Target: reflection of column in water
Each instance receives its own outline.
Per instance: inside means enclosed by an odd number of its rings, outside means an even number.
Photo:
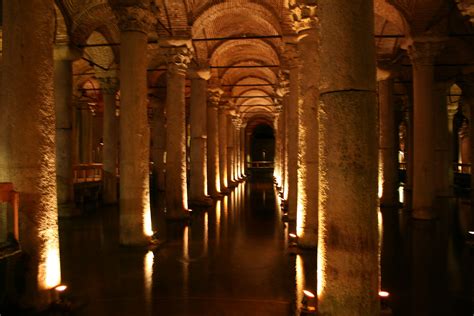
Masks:
[[[284,248],[285,250],[288,249],[288,236],[289,232],[288,229],[288,224],[286,223],[283,224],[284,228]]]
[[[206,211],[204,214],[204,255],[207,256],[208,250],[208,228],[209,228],[208,214]]]
[[[215,230],[216,246],[219,246],[220,242],[220,231],[221,213],[221,200],[218,200],[216,203],[215,209],[216,215],[216,225]]]
[[[262,201],[263,199],[263,205],[267,204],[266,203],[266,192],[267,191],[263,190],[263,196]]]
[[[147,311],[151,311],[152,288],[153,278],[153,272],[154,254],[152,251],[148,251],[145,255],[144,260],[144,285],[145,297],[145,301],[147,305]]]
[[[296,305],[297,315],[299,315],[300,311],[301,311],[303,295],[303,291],[305,288],[304,268],[303,263],[303,259],[298,253],[296,256],[295,266],[296,272]]]
[[[229,197],[227,194],[223,199],[223,229],[224,239],[228,238],[227,237],[228,229],[228,207]]]
[[[184,259],[182,263],[183,265],[183,295],[186,297],[188,294],[189,272],[189,227],[185,225],[183,233],[183,259]]]

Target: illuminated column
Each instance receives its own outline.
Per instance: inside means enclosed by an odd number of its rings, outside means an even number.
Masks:
[[[320,149],[319,153],[320,175],[318,254],[318,312],[322,315],[379,315],[379,250],[377,217],[377,167],[378,163],[377,112],[375,85],[375,49],[373,35],[374,22],[373,11],[373,0],[350,1],[319,0],[317,11],[320,27],[320,66],[321,74],[319,112]]]
[[[235,182],[234,169],[234,127],[232,121],[232,114],[228,113],[226,116],[226,121],[227,133],[226,138],[227,136],[227,161],[226,159],[227,167],[227,179],[228,185],[234,187],[236,186]]]
[[[434,42],[414,42],[407,49],[413,65],[413,77],[414,109],[413,118],[414,122],[413,153],[413,187],[412,216],[416,219],[431,219],[436,217],[434,210],[435,188],[435,166],[433,157],[435,157],[435,132],[433,108],[434,100],[434,72],[433,61],[440,48],[440,43]]]
[[[73,49],[66,45],[57,45],[54,50],[54,89],[56,122],[56,173],[58,206],[60,216],[68,216],[74,214],[75,208],[73,180],[73,152],[72,129],[72,90],[73,86],[72,79],[72,62],[81,56],[81,52]]]
[[[228,193],[229,191],[228,186],[227,171],[227,118],[228,106],[220,103],[218,110],[218,145],[219,159],[220,181],[220,193]]]
[[[379,184],[379,194],[381,207],[398,207],[398,131],[396,127],[395,108],[393,100],[393,83],[392,79],[386,79],[378,82],[379,120],[379,157],[381,166]]]
[[[116,172],[118,160],[118,122],[116,110],[116,95],[119,85],[118,78],[114,77],[104,77],[99,79],[101,86],[104,106],[103,113],[103,141],[104,145],[103,150],[103,202],[106,204],[113,204],[117,203],[118,196],[117,187],[117,172]]]
[[[124,245],[145,245],[152,234],[150,211],[149,178],[149,156],[150,134],[148,122],[147,99],[147,78],[146,74],[147,60],[146,56],[147,42],[147,33],[153,23],[153,18],[150,12],[142,8],[136,7],[117,7],[116,12],[121,32],[120,37],[120,130],[120,243]]]
[[[150,100],[153,114],[151,124],[151,141],[152,145],[151,150],[151,155],[153,163],[153,171],[155,188],[159,191],[165,191],[165,162],[164,158],[166,149],[166,128],[165,105],[164,101],[156,97],[152,96]]]
[[[470,126],[470,134],[474,136],[474,78],[474,74],[469,75],[465,76],[464,81],[462,88],[464,98],[465,102],[469,105],[470,109],[470,115],[469,119],[471,123]],[[470,157],[474,157],[474,141],[471,139],[470,146]],[[474,190],[471,189],[471,213],[474,209]],[[471,188],[474,188],[474,178],[473,174],[474,174],[473,170],[474,170],[472,163],[471,166]]]
[[[54,90],[54,61],[53,57],[54,27],[54,2],[50,0],[20,0],[3,2],[3,60],[1,114],[2,124],[6,133],[0,136],[7,147],[0,149],[2,178],[13,183],[15,190],[20,192],[20,240],[22,253],[27,259],[21,276],[24,281],[20,301],[38,310],[46,309],[51,300],[51,289],[60,283],[61,279],[58,228],[58,214],[56,182],[56,140]]]
[[[208,193],[214,198],[219,197],[220,193],[220,181],[219,158],[219,149],[218,126],[218,115],[217,113],[220,99],[223,93],[222,89],[213,88],[208,90],[207,119],[207,161],[208,183]]]
[[[185,82],[186,72],[191,59],[190,41],[184,43],[178,42],[172,48],[168,48],[167,92],[166,105],[167,131],[166,144],[166,201],[167,217],[173,219],[184,219],[189,217],[188,203],[187,198],[187,178],[186,155],[186,129],[185,96]],[[176,43],[164,43],[167,47]]]
[[[240,152],[241,158],[240,156],[241,174],[243,179],[247,178],[246,177],[246,154],[247,156],[246,147],[246,135],[245,133],[247,122],[242,122],[240,132]]]
[[[241,119],[239,115],[237,115],[232,118],[235,127],[234,132],[234,161],[235,177],[237,181],[241,181],[242,180],[241,171],[241,161],[240,156],[241,158],[240,143],[240,139]]]
[[[282,111],[280,115],[283,117],[281,122],[283,126],[281,137],[282,147],[283,150],[282,155],[282,177],[283,199],[287,201],[288,195],[288,140],[289,122],[288,118],[289,98],[289,73],[286,71],[281,71],[278,75],[278,85],[276,93],[282,98]]]
[[[281,144],[279,136],[279,133],[281,129],[281,122],[279,112],[277,112],[278,103],[278,99],[274,100],[275,104],[274,103],[275,107],[273,119],[273,126],[275,143],[274,166],[274,171],[273,176],[277,186],[279,187],[281,185],[280,182],[280,165],[281,161],[280,156],[280,150]]]
[[[191,136],[190,183],[189,190],[190,202],[199,205],[212,205],[212,201],[207,194],[207,110],[207,81],[210,77],[210,73],[208,69],[203,69],[194,71],[191,83],[191,97],[190,116]]]
[[[285,58],[288,63],[290,68],[289,83],[290,84],[288,102],[288,118],[287,122],[288,132],[288,192],[287,196],[288,208],[288,220],[295,221],[297,214],[298,192],[298,152],[299,148],[298,137],[298,130],[299,126],[298,115],[299,89],[299,69],[296,45],[288,44],[285,49]]]
[[[318,118],[317,112],[319,97],[318,84],[320,80],[319,59],[319,38],[316,29],[316,5],[305,5],[306,15],[302,18],[298,14],[301,5],[293,8],[293,28],[297,31],[299,40],[297,44],[299,61],[305,66],[299,68],[300,72],[297,82],[298,100],[296,104],[298,120],[298,150],[297,155],[298,159],[297,176],[297,200],[296,231],[298,238],[299,247],[316,249],[318,237],[318,198],[319,188],[318,169],[319,165]],[[290,212],[291,210],[291,199],[290,201]]]

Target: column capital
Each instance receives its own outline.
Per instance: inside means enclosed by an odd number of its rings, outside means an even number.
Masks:
[[[283,104],[282,99],[281,97],[278,97],[274,98],[274,104],[275,112],[278,114],[282,112],[283,110]]]
[[[222,89],[218,88],[210,88],[207,90],[208,96],[208,105],[213,108],[217,109],[219,107],[219,103],[222,96],[224,92]]]
[[[101,89],[104,94],[112,95],[116,93],[118,91],[120,84],[119,78],[115,76],[110,76],[106,77],[98,77],[97,80],[99,81]]]
[[[147,9],[140,6],[117,6],[113,8],[113,9],[116,16],[118,20],[118,26],[122,32],[139,32],[147,34],[152,28],[156,22],[156,18],[151,11]]]
[[[463,16],[469,16],[471,24],[472,23],[474,23],[474,1],[470,0],[456,0],[457,6]]]
[[[433,65],[435,59],[444,46],[444,41],[426,40],[421,41],[415,40],[411,40],[409,44],[406,47],[409,56],[411,60],[414,65]]]
[[[281,97],[285,96],[289,93],[290,89],[289,79],[289,75],[287,71],[281,71],[281,70],[278,72],[276,94]]]
[[[236,128],[236,129],[240,129],[242,126],[242,120],[240,116],[238,115],[236,115],[232,117],[232,122]]]
[[[296,44],[285,44],[284,50],[282,54],[284,66],[290,69],[298,67],[299,63],[299,57]]]
[[[291,13],[290,17],[292,21],[292,28],[298,33],[307,30],[315,28],[317,23],[317,7],[316,0],[303,0],[301,1],[297,1],[293,4],[289,4],[289,9]]]
[[[168,71],[172,73],[180,74],[185,75],[192,58],[193,50],[186,45],[182,46],[175,46],[165,47],[165,53],[168,66]]]

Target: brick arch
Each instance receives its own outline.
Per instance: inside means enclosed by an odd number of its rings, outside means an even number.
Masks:
[[[279,18],[263,5],[250,2],[221,2],[210,7],[199,15],[194,21],[192,28],[192,38],[209,38],[235,36],[252,34],[257,35],[277,35],[282,33],[282,30]],[[211,54],[220,43],[216,42],[199,42],[195,43],[196,50],[198,57],[204,61],[211,56]]]

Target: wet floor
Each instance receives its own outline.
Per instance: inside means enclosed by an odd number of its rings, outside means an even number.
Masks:
[[[61,259],[63,282],[69,285],[69,291],[80,307],[77,313],[81,315],[295,315],[296,300],[301,298],[303,288],[315,288],[315,271],[311,281],[305,281],[303,269],[312,262],[315,267],[315,254],[311,253],[295,256],[288,252],[287,224],[282,222],[276,199],[272,181],[260,182],[248,181],[242,183],[229,194],[218,201],[215,206],[206,210],[193,210],[190,223],[166,222],[160,198],[156,201],[153,213],[154,225],[163,244],[152,252],[118,246],[118,210],[114,208],[102,208],[89,212],[83,217],[64,220],[60,222],[61,244]]]
[[[295,315],[301,306],[304,289],[316,291],[316,255],[313,251],[294,254],[288,239],[289,227],[283,222],[271,180],[248,180],[207,210],[193,210],[190,223],[166,222],[161,198],[154,200],[153,224],[163,244],[153,251],[122,247],[118,244],[118,211],[116,207],[104,207],[92,210],[80,217],[60,220],[62,277],[76,308],[76,315]],[[473,315],[474,251],[460,230],[459,210],[445,214],[443,220],[432,222],[413,222],[405,211],[397,210],[382,210],[385,226],[382,259],[382,286],[391,292],[389,302],[395,315]]]

